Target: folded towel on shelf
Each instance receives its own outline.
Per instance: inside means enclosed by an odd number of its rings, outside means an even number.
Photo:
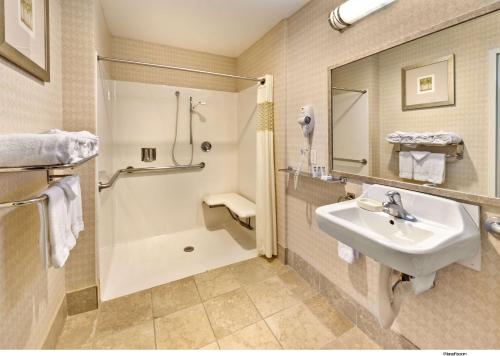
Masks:
[[[462,138],[458,135],[452,132],[439,131],[437,132],[414,132],[394,131],[396,132],[389,133],[386,137],[386,141],[393,143],[398,143],[415,147],[417,145],[442,145],[457,144],[462,142]]]
[[[458,144],[462,142],[462,138],[458,135],[452,132],[451,132],[439,131],[441,132],[434,133],[432,143],[435,144],[443,145],[454,144]]]
[[[413,157],[410,152],[406,151],[401,151],[399,154],[399,177],[401,178],[408,179],[412,179],[413,177]]]
[[[413,179],[423,181],[425,181],[436,184],[442,184],[445,179],[446,155],[442,153],[433,153],[422,151],[410,151],[413,158]]]
[[[85,131],[81,132],[69,132],[53,129],[46,133],[38,134],[25,133],[0,135],[0,167],[10,167],[36,165],[46,165],[69,164],[91,156],[98,152],[98,137]]]
[[[355,250],[351,247],[339,241],[338,242],[338,255],[341,259],[350,264],[354,263],[354,262],[359,256],[359,252]]]
[[[57,129],[52,129],[45,133],[51,135],[58,135],[63,140],[68,139],[75,142],[75,148],[71,152],[71,162],[67,162],[72,163],[77,162],[82,159],[89,157],[98,153],[99,141],[99,137],[87,131],[71,132],[61,130]]]
[[[80,180],[79,176],[71,176],[61,179],[53,184],[60,186],[64,191],[68,200],[68,211],[71,230],[75,239],[77,239],[80,232],[84,230],[84,226],[82,210],[82,202],[81,193]]]
[[[48,196],[48,213],[49,231],[50,253],[52,267],[63,267],[69,255],[70,250],[75,246],[76,240],[71,230],[70,216],[68,212],[69,208],[69,201],[64,190],[61,186],[54,184],[45,190],[44,194]]]

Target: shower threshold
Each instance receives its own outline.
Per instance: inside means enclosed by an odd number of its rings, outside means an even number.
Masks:
[[[102,248],[100,250],[101,272],[100,285],[101,300],[105,301],[191,276],[206,271],[253,258],[257,256],[254,234],[243,230],[236,222],[227,222],[222,229],[209,231],[205,228],[200,228],[162,235]]]

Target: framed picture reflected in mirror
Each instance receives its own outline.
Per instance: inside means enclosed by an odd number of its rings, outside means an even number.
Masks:
[[[401,74],[402,86],[402,108],[404,111],[409,110],[454,105],[455,101],[454,66],[454,54],[430,62],[413,65],[402,68]]]

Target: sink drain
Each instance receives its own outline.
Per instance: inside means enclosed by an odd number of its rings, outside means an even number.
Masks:
[[[194,251],[194,247],[192,246],[187,246],[184,248],[184,252],[190,252]]]

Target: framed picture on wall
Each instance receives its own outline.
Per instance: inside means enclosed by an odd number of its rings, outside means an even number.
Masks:
[[[455,101],[454,54],[435,60],[431,62],[408,66],[402,69],[402,111],[417,109],[454,105]]]
[[[0,55],[20,68],[31,74],[37,78],[45,82],[50,82],[49,33],[49,0],[0,0]]]

